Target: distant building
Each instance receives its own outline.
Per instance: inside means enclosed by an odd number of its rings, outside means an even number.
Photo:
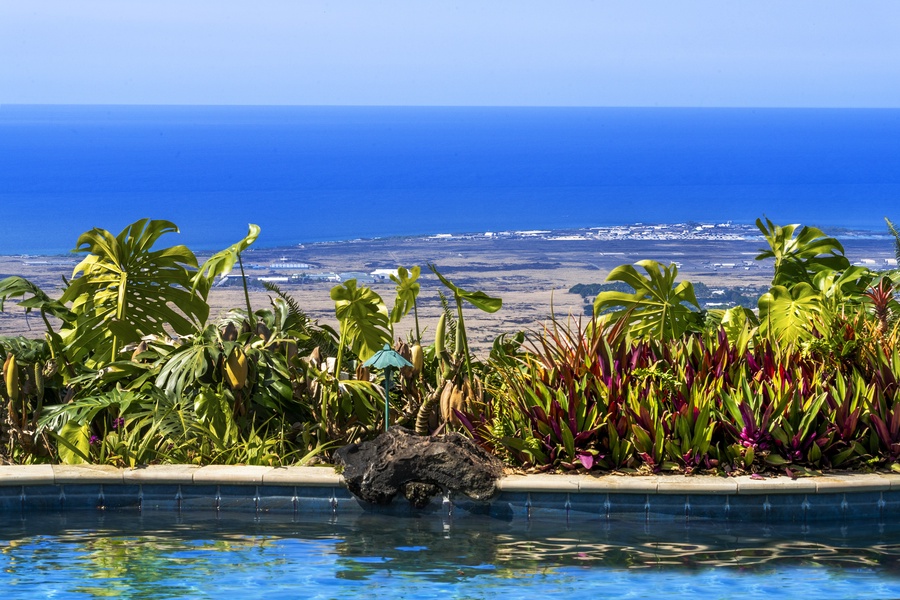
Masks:
[[[398,269],[376,269],[369,274],[370,277],[375,280],[385,280],[390,279],[391,276],[398,276]]]
[[[338,281],[344,282],[354,278],[357,282],[366,283],[372,283],[374,280],[369,273],[361,272],[343,272],[338,275]]]
[[[317,281],[329,281],[338,282],[341,280],[339,275],[330,271],[329,273],[313,273],[305,276],[306,280]]]

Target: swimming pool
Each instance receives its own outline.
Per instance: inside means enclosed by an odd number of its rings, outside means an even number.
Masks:
[[[538,523],[510,522],[476,514],[449,520],[430,514],[400,517],[366,513],[330,518],[212,512],[97,513],[83,511],[53,514],[31,513],[0,527],[0,586],[6,598],[220,598],[238,594],[242,598],[354,598],[375,593],[380,598],[487,598],[550,594],[578,598],[616,597],[625,598],[687,597],[700,595],[704,598],[805,597],[878,598],[900,597],[900,527],[874,520],[854,527],[824,524],[765,527],[744,524],[729,526],[620,520],[573,524],[551,518]]]
[[[733,478],[533,476],[503,479],[500,494],[490,502],[472,502],[463,497],[437,498],[421,511],[400,500],[387,507],[374,507],[355,501],[330,469],[176,466],[129,470],[41,465],[27,468],[0,467],[0,588],[7,598],[220,598],[234,593],[244,598],[352,598],[373,593],[385,598],[489,598],[541,594],[579,598],[615,597],[630,598],[687,597],[703,594],[703,598],[805,597],[880,598],[900,597],[900,479],[891,474],[820,477],[806,480]]]

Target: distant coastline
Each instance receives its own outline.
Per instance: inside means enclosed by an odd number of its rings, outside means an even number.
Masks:
[[[419,235],[403,235],[380,237],[361,237],[346,239],[318,241],[285,245],[265,244],[264,234],[251,250],[268,252],[310,247],[331,247],[346,244],[413,241],[417,242],[515,240],[534,240],[567,242],[590,241],[642,241],[653,242],[676,241],[744,241],[763,240],[760,232],[754,224],[728,222],[714,223],[688,221],[677,223],[638,223],[592,227],[468,232],[453,232]],[[837,236],[842,240],[882,240],[890,243],[894,238],[885,230],[854,228],[820,227],[825,234]],[[42,254],[38,253],[0,253],[0,256],[18,257],[33,265],[62,266],[72,264],[78,255],[63,253]],[[167,242],[171,245],[181,243],[175,235],[167,239],[162,237],[163,246]],[[214,247],[195,251],[200,256],[217,251]],[[81,233],[73,233],[73,240]]]
[[[771,262],[755,260],[766,244],[754,225],[722,222],[716,223],[684,222],[665,225],[650,223],[574,229],[528,229],[449,233],[268,246],[264,231],[260,241],[245,252],[244,259],[255,305],[266,307],[271,300],[262,283],[272,282],[290,293],[311,317],[333,324],[334,306],[329,293],[332,287],[351,278],[378,291],[385,299],[394,297],[394,283],[386,276],[400,266],[422,268],[421,286],[431,303],[421,305],[423,321],[433,323],[442,308],[435,295],[441,285],[425,266],[429,263],[437,264],[443,274],[465,289],[481,290],[504,299],[504,309],[493,315],[473,314],[473,341],[482,350],[487,350],[495,336],[514,327],[536,327],[550,315],[584,315],[595,293],[593,285],[602,284],[613,267],[648,259],[677,266],[680,281],[691,281],[708,292],[705,307],[755,297],[771,280]],[[0,255],[0,277],[22,275],[52,295],[60,292],[63,278],[70,278],[80,255]],[[885,231],[843,230],[838,237],[852,263],[878,270],[896,267],[893,239]],[[238,274],[218,282],[211,297],[214,315],[244,303]],[[10,303],[0,315],[0,334],[31,336],[41,331],[29,323],[27,314]],[[167,236],[160,244],[179,244],[178,236]],[[209,255],[193,247],[201,261]],[[74,245],[75,233],[68,240]]]

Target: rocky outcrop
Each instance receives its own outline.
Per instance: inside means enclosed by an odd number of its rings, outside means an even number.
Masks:
[[[487,500],[496,493],[496,483],[503,471],[503,465],[497,458],[489,454],[468,438],[456,433],[432,437],[419,436],[401,427],[393,427],[372,441],[349,445],[336,452],[336,460],[343,468],[342,474],[350,491],[361,500],[376,504],[389,504],[399,492],[417,507],[423,507],[436,495],[445,491],[461,493],[477,500]]]

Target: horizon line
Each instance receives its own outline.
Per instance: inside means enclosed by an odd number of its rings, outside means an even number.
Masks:
[[[52,103],[32,102],[0,102],[0,109],[7,107],[37,107],[122,108],[126,107],[187,108],[403,108],[407,109],[426,108],[455,109],[620,109],[705,110],[900,110],[900,106],[874,106],[792,105],[786,106],[758,105],[584,105],[568,104],[550,105],[528,104],[339,104],[296,104],[284,103],[262,104],[218,103],[179,103],[175,102],[155,103],[132,102],[114,103],[56,102]]]

